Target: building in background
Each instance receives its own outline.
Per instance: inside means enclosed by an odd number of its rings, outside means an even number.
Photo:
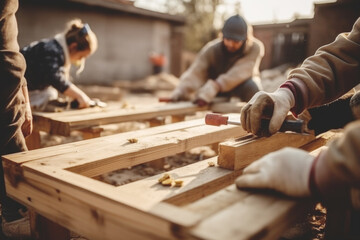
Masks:
[[[166,57],[167,63],[164,67],[164,71],[179,76],[181,72],[181,58],[183,42],[183,29],[185,22],[184,17],[160,13],[134,7],[132,1],[120,0],[21,0],[17,16],[19,32],[18,40],[21,48],[33,41],[51,37],[64,30],[66,22],[74,18],[79,18],[88,23],[97,36],[98,40],[98,50],[86,61],[85,70],[76,81],[82,83],[110,84],[114,81],[121,80],[135,80],[142,79],[152,74],[153,69],[148,57],[151,52],[162,52]]]
[[[336,2],[314,4],[314,17],[311,19],[297,19],[291,22],[287,23],[270,24],[254,25],[254,35],[264,43],[265,47],[265,55],[260,67],[262,70],[271,68],[288,63],[295,65],[300,63],[307,57],[313,55],[318,48],[333,41],[339,33],[350,31],[357,18],[360,18],[360,7],[359,0],[339,0]]]

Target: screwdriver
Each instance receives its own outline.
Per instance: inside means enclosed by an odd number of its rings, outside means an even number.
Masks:
[[[227,124],[234,125],[241,125],[241,123],[240,122],[230,121],[227,119],[230,117],[219,114],[211,113],[213,114],[207,114],[205,117],[205,123],[208,125],[218,126],[223,125],[229,125]],[[304,131],[304,121],[302,120],[285,120],[282,125],[280,129],[281,132],[290,131],[296,132],[299,133],[303,133]],[[269,119],[262,119],[261,123],[263,127],[267,127],[269,125],[270,121]]]

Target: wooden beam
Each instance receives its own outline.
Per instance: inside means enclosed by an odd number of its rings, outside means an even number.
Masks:
[[[123,195],[117,192],[115,187],[107,184],[66,171],[52,168],[48,166],[41,166],[37,170],[25,167],[23,180],[15,187],[6,180],[6,186],[8,194],[24,204],[33,208],[40,214],[52,221],[90,239],[101,239],[108,240],[117,239],[120,235],[126,239],[172,239],[172,224],[178,224],[192,226],[197,220],[196,215],[182,211],[171,206],[166,207],[168,212],[170,209],[173,215],[166,219],[157,215],[165,214],[161,210],[163,204],[159,203],[146,211],[140,210],[132,207],[132,202],[143,202],[143,196]]]
[[[194,113],[197,111],[202,111],[207,110],[208,106],[200,107],[190,102],[179,102],[177,103],[171,103],[163,104],[150,108],[124,109],[120,106],[117,108],[105,108],[83,109],[53,113],[33,112],[34,122],[39,129],[39,130],[54,134],[69,136],[72,130],[77,130],[91,126],[133,121],[138,121],[150,119],[162,116],[179,115]]]
[[[242,127],[230,125],[218,127],[205,124],[203,119],[198,119],[191,122],[193,125],[190,124],[183,128],[179,128],[178,126],[184,126],[186,122],[181,125],[176,125],[176,130],[172,130],[170,125],[161,126],[154,130],[154,132],[148,131],[149,135],[141,136],[141,131],[136,134],[128,133],[130,138],[136,137],[138,139],[137,143],[131,143],[121,134],[87,140],[86,144],[75,147],[72,143],[62,147],[58,151],[57,148],[48,149],[33,151],[5,156],[3,158],[5,162],[8,160],[13,163],[17,161],[17,159],[21,162],[39,160],[38,164],[47,165],[51,163],[54,166],[88,176],[96,176],[114,170],[133,166],[153,160],[183,152],[199,146],[203,146],[246,134]]]
[[[147,199],[137,207],[141,208],[145,208],[152,205],[157,202],[163,201],[180,206],[187,204],[217,191],[233,183],[236,177],[240,175],[240,171],[232,171],[221,168],[218,166],[210,167],[208,163],[211,162],[216,162],[216,157],[204,160],[167,172],[174,180],[183,180],[183,184],[182,187],[166,187],[158,183],[158,179],[163,176],[163,173],[141,180],[117,187],[117,190],[123,194],[140,195],[144,196]]]
[[[235,239],[244,240],[255,239],[268,240],[277,239],[290,227],[299,219],[303,219],[314,204],[310,199],[287,197],[274,191],[264,190],[256,190],[250,191],[240,190],[236,188],[235,183],[228,187],[183,207],[183,209],[193,213],[199,215],[202,220],[194,227],[181,229],[180,232],[185,238],[206,239]],[[316,156],[322,149],[316,149],[309,154]]]
[[[184,209],[202,216],[204,220],[199,223],[195,227],[183,230],[182,234],[190,238],[190,236],[197,239],[236,239],[243,240],[256,239],[267,240],[276,239],[299,218],[305,215],[312,205],[309,200],[288,198],[275,193],[269,194],[253,193],[238,190],[234,184],[198,201],[184,207]]]
[[[234,140],[229,141],[225,142],[219,144],[219,151],[218,162],[219,166],[229,169],[237,170],[242,169],[254,161],[258,159],[266,154],[280,149],[287,146],[290,147],[299,147],[315,139],[313,135],[306,134],[290,133],[283,133],[279,132],[270,137],[258,138],[251,135]]]

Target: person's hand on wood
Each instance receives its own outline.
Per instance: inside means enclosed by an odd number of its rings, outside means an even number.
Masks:
[[[65,95],[77,100],[79,109],[83,108],[87,108],[90,107],[91,103],[91,99],[79,88],[73,84],[71,84],[64,92]]]
[[[287,147],[275,152],[266,155],[260,159],[254,162],[244,169],[243,174],[236,179],[235,183],[239,189],[253,188],[254,189],[272,189],[290,196],[299,197],[309,197],[311,194],[309,186],[310,173],[314,157],[307,152],[299,149]]]
[[[272,93],[268,93],[263,91],[257,92],[250,100],[241,111],[241,122],[243,129],[256,135],[260,136],[264,136],[271,135],[277,132],[280,128],[288,113],[295,103],[294,97],[290,90],[284,88],[280,88]],[[270,118],[270,121],[268,129],[263,129],[261,124],[261,120],[265,118]]]
[[[93,101],[85,94],[81,94],[75,99],[77,100],[79,104],[78,107],[79,109],[86,108],[90,107]]]
[[[211,79],[210,79],[198,90],[196,98],[197,99],[193,102],[196,104],[201,107],[202,106],[204,106],[212,102],[212,101],[221,89],[219,84],[215,81]]]

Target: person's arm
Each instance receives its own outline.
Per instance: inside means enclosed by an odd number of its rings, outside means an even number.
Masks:
[[[330,204],[348,201],[350,201],[350,188],[360,188],[360,120],[359,120],[346,126],[345,131],[343,136],[331,142],[328,148],[320,154],[314,162],[312,166],[309,185],[313,195],[317,196]]]
[[[201,50],[196,57],[194,61],[188,69],[181,75],[179,84],[172,93],[170,97],[173,101],[184,100],[188,100],[191,93],[195,92],[197,90],[206,82],[208,73],[209,63],[208,54],[209,56],[209,51],[212,45],[212,41],[205,46]]]
[[[301,67],[294,70],[289,74],[288,79],[280,88],[273,93],[267,93],[263,92],[254,95],[247,105],[241,110],[241,119],[242,127],[247,131],[256,134],[268,131],[271,135],[279,130],[283,121],[290,110],[296,115],[301,113],[304,109],[327,103],[341,96],[359,83],[360,75],[360,17],[355,24],[351,33],[347,34],[340,34],[334,42],[320,48],[315,55],[305,60]],[[261,129],[261,118],[268,118],[271,117],[269,129]],[[273,112],[270,116],[265,112]],[[285,104],[281,103],[285,99]]]
[[[73,84],[72,84],[62,93],[65,95],[72,98],[77,100],[79,103],[79,108],[85,108],[90,107],[90,102],[91,100],[83,91]]]
[[[25,101],[25,120],[21,127],[22,132],[24,136],[25,137],[29,136],[32,132],[33,128],[33,124],[32,120],[33,120],[31,108],[28,92],[27,86],[26,84],[22,86],[22,91]]]
[[[243,57],[236,61],[234,65],[225,73],[222,74],[217,77],[216,81],[220,86],[222,92],[226,92],[231,90],[243,82],[255,75],[259,75],[259,68],[260,64],[265,52],[263,43],[258,40],[253,39],[252,45],[248,50]]]
[[[360,17],[354,25],[351,33],[343,33],[338,36],[335,41],[318,49],[315,54],[304,61],[301,67],[293,70],[289,73],[288,80],[282,87],[286,87],[292,91],[295,97],[295,106],[293,110],[297,115],[304,109],[328,103],[338,98],[347,92],[359,83],[360,75]]]
[[[333,205],[337,206],[344,205],[350,205],[351,195],[354,192],[350,189],[360,189],[360,120],[347,125],[343,136],[331,142],[329,146],[316,157],[312,156],[303,150],[292,148],[286,148],[269,154],[256,161],[245,168],[242,175],[235,180],[236,184],[239,189],[255,188],[276,190],[290,196],[301,197],[312,197],[328,205]]]

